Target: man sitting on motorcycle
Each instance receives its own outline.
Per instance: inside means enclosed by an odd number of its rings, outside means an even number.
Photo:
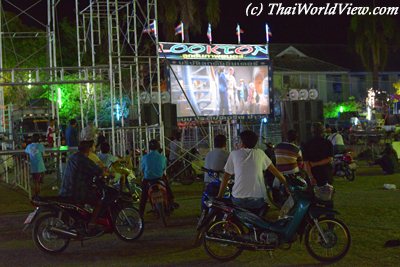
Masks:
[[[265,185],[263,171],[267,169],[273,173],[282,183],[286,185],[286,179],[276,168],[268,157],[262,150],[255,148],[258,141],[258,136],[253,131],[247,130],[240,133],[240,149],[232,151],[229,156],[225,168],[225,173],[219,190],[218,197],[222,197],[225,191],[228,181],[232,175],[235,175],[234,184],[232,191],[232,201],[235,205],[252,210],[259,210],[265,206],[265,201],[267,198],[266,187]]]
[[[96,228],[96,221],[102,206],[102,202],[98,198],[96,191],[91,189],[91,185],[93,182],[93,177],[101,176],[103,174],[103,170],[91,160],[88,157],[91,149],[93,145],[93,141],[81,141],[78,147],[78,151],[69,157],[63,178],[59,194],[60,197],[66,198],[76,203],[94,205],[94,209],[88,226],[89,230]]]
[[[224,149],[226,146],[226,136],[220,134],[215,136],[214,140],[214,144],[215,148],[211,151],[207,153],[204,166],[205,168],[216,171],[221,171],[223,170],[227,160],[229,153]],[[212,182],[213,178],[209,177],[208,173],[206,172],[204,176],[204,182],[206,187],[208,183]]]
[[[139,212],[141,216],[143,216],[148,196],[148,187],[153,183],[159,180],[163,179],[164,173],[166,169],[167,165],[167,161],[166,157],[159,152],[160,148],[160,143],[154,139],[149,142],[149,148],[150,152],[143,156],[141,163],[141,169],[144,175],[141,186],[142,192],[140,200],[139,208]],[[166,189],[168,197],[171,203],[173,203],[173,207],[177,207],[179,205],[173,202],[174,198],[168,182],[169,181],[165,181]]]

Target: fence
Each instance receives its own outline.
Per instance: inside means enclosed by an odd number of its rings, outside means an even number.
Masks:
[[[7,184],[18,187],[27,193],[28,197],[31,198],[30,168],[29,160],[29,156],[25,154],[25,150],[4,150],[0,152],[0,176],[3,181]],[[63,173],[63,159],[66,159],[67,153],[72,152],[77,150],[75,148],[60,147],[62,148],[51,148],[45,149],[45,156],[44,158],[46,166],[46,169],[55,172],[54,180],[58,182],[60,181]]]

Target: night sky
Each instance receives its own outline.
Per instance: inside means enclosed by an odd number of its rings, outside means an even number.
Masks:
[[[300,16],[268,15],[265,9],[260,16],[246,17],[245,13],[246,7],[249,3],[263,3],[264,7],[271,3],[281,3],[285,6],[291,6],[295,3],[301,2],[306,3],[313,3],[319,6],[323,5],[328,2],[333,3],[351,3],[355,6],[372,6],[373,0],[365,0],[324,1],[286,0],[263,1],[257,0],[253,1],[249,0],[220,0],[221,6],[221,16],[219,26],[213,28],[213,43],[236,43],[237,39],[235,32],[236,24],[239,23],[244,32],[241,37],[243,43],[265,43],[265,21],[269,24],[273,35],[270,42],[275,43],[302,43],[325,44],[348,44],[349,30],[351,15],[321,16]],[[58,17],[64,17],[65,16],[71,18],[71,23],[75,23],[74,16],[75,0],[61,0],[59,6]],[[400,6],[400,0],[375,0],[375,6]],[[207,42],[206,32],[207,28],[206,22],[204,25],[203,34],[196,36],[191,36],[191,42]],[[18,6],[28,6],[33,3],[37,2],[37,0],[10,0]],[[44,13],[43,17],[45,18],[46,9],[44,4],[39,4],[32,10],[36,14]],[[393,16],[398,22],[400,28],[400,15]],[[9,5],[4,4],[5,10],[13,10]],[[87,0],[81,0],[81,3],[87,3]]]

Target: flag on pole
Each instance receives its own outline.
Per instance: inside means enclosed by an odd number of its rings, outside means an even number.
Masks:
[[[265,24],[266,36],[266,43],[269,43],[269,38],[272,37],[272,32],[271,32],[269,27],[267,23]]]
[[[143,33],[147,33],[149,34],[153,33],[156,38],[157,36],[156,21],[157,20],[153,20],[143,31]]]
[[[176,35],[180,34],[181,36],[182,43],[184,40],[184,26],[183,22],[179,22],[181,23],[179,25],[175,27],[175,35]]]
[[[208,23],[207,36],[208,39],[210,44],[212,43],[212,32],[211,25],[212,24]]]
[[[241,40],[240,36],[241,38],[241,33],[243,33],[245,32],[241,29],[239,24],[237,24],[236,30],[236,34],[238,38],[238,44],[242,43],[241,42]]]

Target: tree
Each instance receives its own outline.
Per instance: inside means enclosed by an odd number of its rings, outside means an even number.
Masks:
[[[379,86],[379,72],[384,70],[387,61],[389,48],[391,44],[394,44],[399,41],[398,27],[393,19],[388,16],[378,16],[367,15],[363,16],[352,16],[350,29],[354,34],[353,40],[357,54],[361,57],[364,67],[368,70],[372,72],[373,84],[373,90],[376,91]]]
[[[202,24],[205,23],[211,23],[214,27],[219,24],[220,13],[219,0],[206,0],[208,1],[200,0],[164,0],[159,2],[159,11],[160,20],[162,23],[162,27],[166,40],[172,40],[174,37],[173,29],[179,21],[183,21],[185,28],[184,27],[186,42],[190,42],[190,33],[196,34],[200,33]]]

